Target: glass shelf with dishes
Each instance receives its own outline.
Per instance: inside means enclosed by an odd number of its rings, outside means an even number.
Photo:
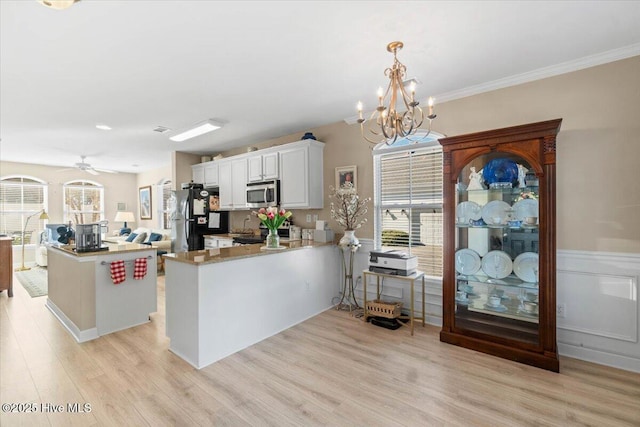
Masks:
[[[526,330],[524,341],[534,341],[537,336],[536,328],[538,321],[538,293],[539,189],[537,185],[526,185],[524,174],[531,168],[523,159],[515,157],[509,158],[481,158],[473,162],[479,166],[468,165],[462,171],[456,185],[456,251],[454,255],[456,288],[455,307],[456,323],[472,330],[483,330],[488,323],[505,332],[506,337],[522,336],[521,331]],[[481,169],[479,174],[474,169]]]

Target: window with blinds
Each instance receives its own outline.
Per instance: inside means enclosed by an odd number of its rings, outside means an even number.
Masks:
[[[13,237],[13,245],[22,245],[22,234],[24,225],[28,217],[37,213],[44,209],[47,210],[47,183],[34,178],[23,176],[13,176],[0,179],[0,233]],[[37,217],[30,219],[24,234],[24,244],[37,244],[37,235],[42,226]]]
[[[437,140],[437,135],[419,143],[412,143],[406,140],[398,142],[391,147],[378,147],[374,153],[374,177],[376,190],[374,195],[376,247],[386,250],[400,250],[418,257],[419,269],[429,276],[442,277],[443,253],[443,232],[442,213],[443,199],[442,150]]]
[[[159,187],[159,191],[161,192],[159,200],[161,200],[160,210],[161,226],[164,229],[171,229],[171,224],[170,217],[173,209],[170,202],[172,194],[171,180],[164,180]]]
[[[73,224],[83,224],[96,223],[104,219],[104,189],[100,184],[89,181],[76,181],[63,184],[64,210],[64,222],[68,224],[69,220]]]

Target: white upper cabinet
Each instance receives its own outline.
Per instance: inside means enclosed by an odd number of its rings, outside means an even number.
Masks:
[[[246,199],[247,169],[247,160],[243,157],[242,159],[232,160],[231,164],[232,178],[232,205],[234,210],[241,210],[248,209]]]
[[[323,154],[324,144],[310,139],[282,146],[279,152],[280,160],[280,174],[281,206],[286,209],[294,208],[319,209],[323,208],[324,197],[323,182]]]
[[[195,183],[204,184],[205,180],[204,171],[204,164],[197,164],[191,166],[192,170],[192,181]]]
[[[248,158],[248,182],[258,182],[271,179],[278,179],[279,177],[278,161],[279,157],[278,152],[272,152],[265,154],[253,155]]]
[[[215,186],[219,186],[219,162],[215,161],[203,163],[204,167],[204,181],[205,187]]]
[[[219,163],[219,184],[220,210],[231,210],[233,207],[232,193],[233,195],[232,179],[231,162],[226,160]]]
[[[220,210],[243,210],[248,209],[246,203],[247,166],[247,158],[234,159],[234,157],[229,158],[219,162],[218,174],[219,178]]]
[[[221,210],[247,210],[246,195],[246,186],[248,182],[256,182],[280,178],[280,205],[285,208],[322,209],[324,204],[323,171],[323,157],[324,143],[313,140],[304,140],[260,150],[260,153],[254,152],[192,166],[194,183],[203,183],[207,186],[219,186]]]

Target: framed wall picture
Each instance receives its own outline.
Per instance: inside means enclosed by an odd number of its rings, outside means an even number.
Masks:
[[[350,183],[354,186],[352,187],[357,190],[357,166],[354,165],[352,166],[337,167],[335,170],[335,188],[341,188],[345,186],[345,184]]]
[[[122,202],[117,202],[117,211],[126,211],[126,203]]]
[[[151,186],[139,187],[139,196],[140,214],[140,218],[149,220],[152,219],[152,195]]]

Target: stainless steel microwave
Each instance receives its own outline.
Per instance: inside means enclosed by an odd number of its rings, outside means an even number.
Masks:
[[[278,206],[280,201],[280,184],[279,180],[272,180],[256,183],[248,183],[247,185],[246,194],[247,206],[253,208],[267,207],[274,206]]]

